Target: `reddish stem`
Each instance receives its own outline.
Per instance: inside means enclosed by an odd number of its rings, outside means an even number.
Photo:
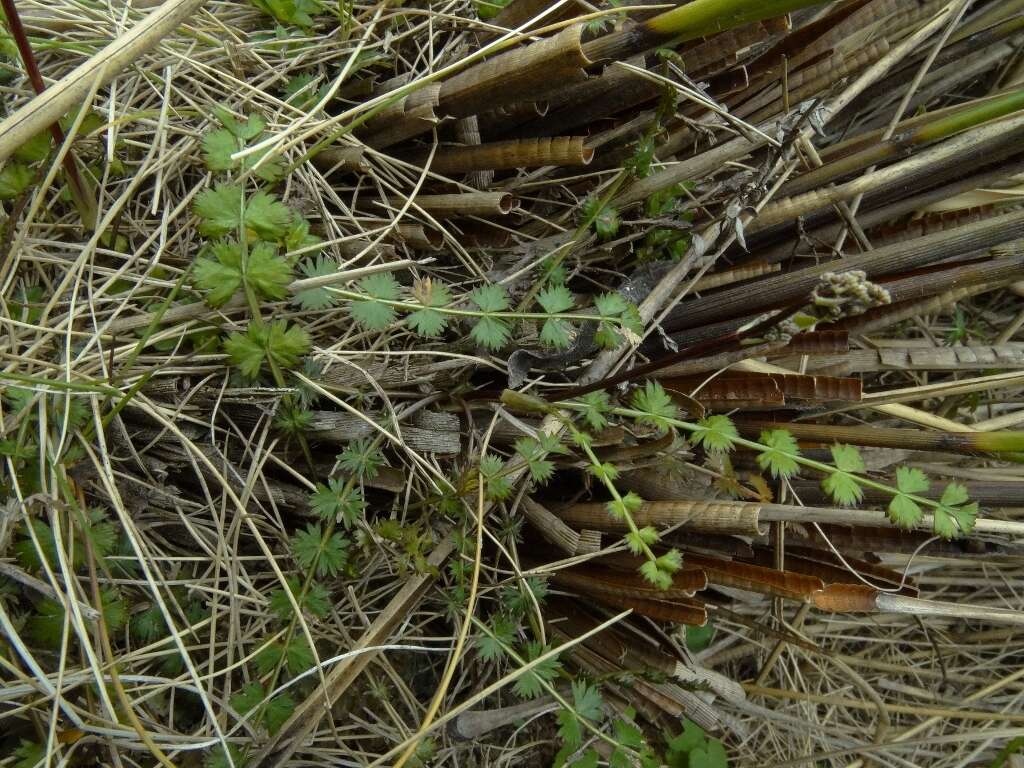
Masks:
[[[11,34],[17,46],[31,84],[37,94],[42,94],[46,88],[33,53],[32,47],[13,0],[0,0],[4,11]],[[79,192],[83,192],[84,188],[78,173],[73,154],[69,149],[63,160],[63,166],[71,182]],[[65,135],[58,122],[50,125],[50,131],[57,145],[61,145],[65,139]]]

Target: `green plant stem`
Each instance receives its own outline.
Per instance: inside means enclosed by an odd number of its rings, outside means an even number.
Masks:
[[[636,537],[636,541],[641,544],[644,556],[652,562],[657,562],[657,557],[648,544],[641,538],[638,527],[632,517],[615,485],[605,474],[601,472],[600,479],[608,491],[619,504],[631,533]],[[587,440],[576,440],[594,467],[601,467],[602,463],[593,451]],[[572,432],[574,436],[579,436],[580,432],[568,417],[563,417],[562,421],[566,428]]]
[[[798,454],[787,454],[798,464],[825,474],[846,474],[853,478],[859,485],[894,496],[904,495],[921,505],[934,509],[941,509],[942,505],[934,500],[912,494],[907,494],[894,487],[851,472],[844,471],[825,463],[804,457]],[[759,453],[771,450],[771,448],[759,442],[740,437],[730,438],[733,444],[753,450]],[[705,431],[700,425],[673,418],[666,418],[664,422],[692,434]],[[648,416],[645,412],[628,408],[617,407],[610,410],[613,414],[632,419]],[[557,407],[578,410],[583,406],[570,402],[561,402]]]
[[[592,314],[568,313],[558,313],[554,314],[511,311],[489,312],[430,306],[394,300],[378,299],[363,293],[327,286],[326,290],[350,300],[371,301],[411,312],[423,310],[433,311],[447,315],[474,318],[488,317],[515,320],[543,320],[556,319],[586,322],[606,322],[624,325],[622,318]]]

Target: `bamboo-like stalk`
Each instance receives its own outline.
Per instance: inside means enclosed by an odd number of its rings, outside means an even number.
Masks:
[[[393,235],[396,240],[416,250],[431,251],[439,250],[444,242],[442,233],[432,229],[427,229],[418,224],[399,224],[393,228]]]
[[[457,194],[419,195],[414,200],[415,206],[439,218],[445,218],[463,216],[503,216],[511,213],[518,204],[517,200],[509,193],[501,192],[469,192]]]
[[[1003,0],[991,4],[965,23],[951,38],[950,42],[955,43],[996,25],[1003,21],[1019,15],[1024,11],[1024,0]]]
[[[370,168],[365,158],[365,147],[329,147],[315,154],[312,159],[314,165],[322,172],[329,174],[337,171],[360,172],[365,172]]]
[[[929,176],[940,168],[953,168],[962,163],[964,154],[984,146],[999,147],[1007,152],[1024,137],[1024,115],[1015,116],[959,134],[906,160],[861,176],[851,181],[825,189],[814,190],[769,204],[747,228],[751,234],[808,214],[819,209],[849,200],[884,186],[908,182],[916,176]]]
[[[881,202],[888,193],[884,189],[867,195],[858,219],[864,229],[870,232],[876,227],[968,191],[991,185],[1011,176],[1024,172],[1024,161],[1001,163],[979,173],[959,177],[942,185],[917,194],[906,194],[907,190],[902,188],[900,198],[891,202]],[[767,249],[758,248],[759,257],[770,263],[776,263],[793,255],[793,244],[788,242]],[[812,240],[828,241],[833,240],[847,224],[840,222],[806,230]],[[758,242],[757,236],[750,238],[751,247]],[[909,222],[907,228],[914,227],[913,222]]]
[[[872,312],[845,321],[839,326],[853,335],[873,334],[909,319],[925,314],[934,313],[975,296],[1006,286],[1002,280],[995,284],[979,284],[954,288],[928,298],[917,301],[906,302],[884,309],[886,311]]]
[[[1014,211],[1004,215],[946,232],[935,234],[776,276],[764,278],[760,281],[756,297],[743,286],[725,290],[705,298],[683,303],[665,324],[669,329],[692,328],[733,316],[752,313],[762,308],[785,305],[809,295],[824,273],[863,270],[872,278],[898,271],[906,271],[968,253],[979,252],[999,244],[1024,237],[1024,211]]]
[[[445,174],[453,174],[484,170],[504,170],[550,166],[585,166],[592,160],[594,151],[584,145],[584,137],[556,137],[487,143],[475,146],[437,148],[430,170]],[[425,157],[421,157],[420,162],[425,162]]]
[[[831,85],[877,61],[890,50],[888,39],[882,38],[848,55],[836,53],[830,58],[801,70],[788,78],[788,97],[791,103],[798,103],[826,89]],[[784,110],[782,86],[780,85],[766,91],[734,110],[734,114],[755,124],[759,123]]]
[[[882,371],[958,371],[991,368],[1007,370],[1024,369],[1024,343],[1007,343],[1007,344],[983,346],[978,345],[922,348],[914,347],[893,347],[878,349],[852,350],[843,354],[812,355],[808,360],[808,371],[840,369],[846,373],[870,373]],[[788,357],[778,363],[784,367],[794,367],[787,364]]]
[[[707,622],[707,609],[700,601],[678,597],[674,598],[670,601],[666,601],[602,593],[600,598],[600,602],[613,607],[624,609],[631,609],[637,614],[660,621],[691,626],[704,626]]]
[[[620,66],[610,66],[600,75],[581,83],[574,83],[547,95],[550,110],[543,120],[537,120],[525,128],[529,135],[539,136],[565,133],[590,123],[599,118],[615,114],[658,97],[661,92],[661,85],[640,76],[634,71]],[[628,63],[641,67],[645,66],[645,56],[637,56],[630,59]]]
[[[823,590],[814,594],[812,598],[813,605],[820,610],[839,613],[874,613],[877,609],[877,598],[880,593],[876,588],[860,584],[830,584]]]
[[[896,281],[883,281],[883,285],[888,293],[893,303],[919,299],[924,296],[933,295],[940,288],[962,288],[980,284],[991,285],[1002,283],[1008,285],[1020,277],[1024,261],[1024,254],[1013,257],[997,258],[986,262],[955,265],[947,269],[937,268],[920,275],[913,275]]]
[[[775,522],[826,523],[842,525],[876,527],[894,527],[885,514],[881,511],[772,504],[760,504],[759,523]],[[975,523],[974,531],[978,533],[1005,534],[1016,536],[1024,535],[1024,522],[995,520],[986,518],[978,518]],[[933,516],[926,513],[914,528],[918,530],[933,530]]]
[[[814,595],[813,600],[816,608],[832,612],[859,613],[893,613],[918,616],[936,617],[940,616],[958,619],[970,619],[1024,626],[1024,612],[1003,608],[930,600],[881,591],[865,585],[835,584]]]
[[[493,18],[492,23],[496,26],[509,29],[518,27],[539,15],[554,4],[555,0],[512,0]],[[566,8],[564,7],[556,12],[558,19],[566,15]],[[556,16],[550,15],[545,17],[542,23],[549,23],[555,20]],[[578,6],[576,2],[572,0],[569,11]]]
[[[366,123],[359,132],[360,138],[367,144],[379,149],[383,149],[420,134],[438,124],[441,120],[437,113],[439,101],[440,86],[432,83],[404,98],[384,112]]]
[[[748,280],[781,271],[781,265],[761,262],[754,262],[742,266],[704,276],[694,283],[692,291],[697,292],[705,291]]]
[[[441,84],[439,94],[441,113],[448,116],[463,117],[515,102],[536,100],[544,91],[561,86],[570,81],[583,81],[586,77],[584,69],[593,62],[585,55],[581,41],[582,25],[574,25],[554,36],[501,54],[462,71]]]
[[[674,576],[672,586],[667,589],[656,587],[643,579],[635,569],[625,570],[618,570],[590,565],[585,565],[555,571],[550,577],[554,583],[576,590],[593,594],[626,597],[634,596],[655,600],[671,600],[690,597],[695,593],[706,588],[709,581],[703,571],[690,569],[680,571]]]
[[[615,204],[623,205],[645,199],[652,194],[692,178],[700,178],[722,166],[764,146],[768,140],[757,136],[752,139],[737,137],[690,159],[653,174],[631,186],[616,198]],[[945,22],[944,15],[940,15],[891,50],[886,56],[876,62],[857,78],[855,82],[827,104],[827,112],[831,116],[842,110],[858,97],[866,88],[875,83],[925,39]],[[689,132],[683,129],[673,141],[678,142],[673,151],[690,139]],[[760,127],[769,134],[775,131],[775,123]],[[697,3],[692,3],[682,8],[693,8]]]
[[[577,546],[576,554],[581,555],[594,553],[600,551],[602,547],[602,534],[598,531],[594,530],[584,529],[579,532],[579,543]]]
[[[524,515],[527,519],[538,531],[544,539],[568,555],[577,555],[580,543],[580,534],[567,525],[545,507],[528,496],[523,496],[521,507]]]
[[[898,133],[886,142],[881,142],[801,175],[782,188],[782,194],[790,196],[818,187],[832,180],[890,159],[917,146],[938,141],[968,130],[984,123],[1004,117],[1024,108],[1024,88],[1020,88],[995,98],[982,100],[970,109],[961,109],[903,133]]]
[[[1020,32],[1024,27],[1024,16],[1018,16],[945,46],[932,63],[932,71],[937,72],[941,82],[941,73],[956,67],[958,63],[981,51],[988,50],[993,46]],[[890,77],[887,90],[874,88],[863,96],[860,103],[868,103],[872,97],[883,97],[896,91],[913,80],[922,62],[918,56]],[[930,119],[926,113],[925,120]],[[1005,81],[1012,83],[1013,79]]]
[[[1024,626],[1024,612],[991,606],[977,606],[969,604],[929,600],[883,592],[879,592],[875,600],[877,611],[924,616],[942,616],[960,619],[974,619],[988,623],[993,622]]]
[[[480,122],[477,116],[473,115],[458,120],[455,125],[455,138],[461,145],[478,145],[482,143]],[[468,185],[479,190],[484,190],[491,186],[494,175],[491,171],[481,171],[470,174],[467,180]]]
[[[792,11],[822,4],[823,0],[696,0],[658,15],[640,24],[616,31],[585,44],[583,48],[588,58],[595,62],[623,58],[633,54],[671,43],[678,43],[726,31],[747,24],[786,14]]]
[[[788,31],[788,25],[785,21],[786,17],[780,17],[742,26],[713,36],[692,47],[686,47],[681,54],[685,57],[687,74],[692,78],[700,77],[702,72],[715,67],[725,68],[736,63],[742,53],[755,46],[764,47],[766,42]],[[749,83],[749,76],[743,80]],[[716,88],[711,92],[720,93]]]
[[[763,420],[747,419],[736,419],[736,425],[742,434],[756,438],[763,429],[786,429],[798,439],[830,444],[836,442],[865,446],[885,447],[929,451],[945,451],[957,453],[1000,452],[1024,451],[1024,432],[958,433],[892,428],[839,426],[791,422],[781,423]]]
[[[483,113],[478,116],[479,129],[489,135],[498,135],[507,134],[523,124],[545,116],[550,111],[550,103],[546,100],[526,101],[501,106]],[[480,141],[474,142],[466,142],[461,143],[480,143]]]
[[[18,148],[59,120],[78,105],[98,80],[101,86],[109,82],[144,53],[156,45],[203,5],[207,0],[167,0],[144,19],[9,116],[0,123],[0,162],[6,159]]]
[[[753,536],[763,535],[765,531],[758,524],[759,509],[756,505],[727,501],[646,501],[633,515],[634,522],[641,527],[649,525],[659,527],[682,525],[688,530],[707,533],[724,533]],[[577,528],[589,528],[606,531],[622,531],[627,529],[626,523],[609,515],[605,505],[597,503],[579,503],[553,511],[564,521]]]

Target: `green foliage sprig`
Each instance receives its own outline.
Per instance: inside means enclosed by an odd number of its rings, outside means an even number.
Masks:
[[[822,473],[822,489],[840,506],[852,506],[862,501],[864,489],[880,490],[892,497],[887,509],[893,523],[904,528],[914,528],[923,518],[923,507],[931,511],[934,534],[947,539],[970,533],[974,526],[979,506],[969,501],[966,487],[956,482],[949,483],[938,501],[921,496],[931,485],[921,470],[904,467],[897,469],[896,487],[865,476],[863,457],[855,446],[836,444],[831,447],[833,463],[820,462],[801,455],[796,440],[785,430],[766,430],[754,441],[740,437],[736,427],[726,415],[713,415],[697,422],[690,422],[677,418],[670,398],[658,382],[648,382],[635,394],[630,408],[612,407],[610,401],[594,394],[558,405],[576,412],[591,424],[602,424],[610,414],[633,419],[639,423],[666,429],[678,429],[690,435],[693,442],[711,453],[726,453],[739,446],[756,452],[759,466],[776,478],[789,478],[802,467]]]
[[[357,324],[367,330],[383,330],[398,322],[400,313],[406,313],[404,321],[416,334],[429,338],[437,337],[445,330],[451,318],[462,318],[473,322],[469,336],[485,349],[497,350],[507,345],[512,336],[514,321],[541,321],[540,342],[546,346],[563,349],[571,345],[575,330],[570,323],[595,322],[599,324],[598,343],[608,348],[624,329],[636,333],[639,325],[636,307],[615,294],[604,294],[594,298],[595,315],[568,311],[578,306],[576,300],[564,285],[551,285],[536,296],[541,312],[511,311],[509,298],[503,286],[496,284],[480,286],[469,293],[468,299],[472,308],[448,306],[452,301],[451,291],[442,284],[428,279],[416,281],[409,299],[403,299],[403,287],[389,274],[374,274],[361,279],[356,285],[357,290],[329,287],[324,290],[349,303],[348,311]]]

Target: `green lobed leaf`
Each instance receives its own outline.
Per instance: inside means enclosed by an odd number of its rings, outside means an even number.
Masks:
[[[647,381],[644,387],[635,391],[632,400],[632,406],[634,410],[641,411],[642,415],[636,417],[639,424],[649,424],[660,429],[669,429],[671,425],[668,420],[676,418],[677,412],[675,404],[658,381]]]
[[[490,284],[481,286],[472,291],[469,298],[482,312],[501,312],[507,310],[509,305],[507,296],[504,287],[498,284]]]
[[[831,447],[831,451],[835,465],[839,469],[845,472],[852,473],[861,473],[865,471],[865,464],[858,448],[854,446],[837,443]]]
[[[644,741],[643,733],[633,720],[635,713],[628,708],[623,718],[617,718],[612,722],[613,738],[620,746],[636,750],[642,748]]]
[[[206,292],[206,303],[212,307],[220,307],[229,301],[242,285],[241,248],[236,241],[219,241],[209,246],[207,251],[213,258],[206,256],[196,259],[193,275],[195,287]]]
[[[313,257],[317,255],[322,251],[323,241],[317,236],[310,233],[310,223],[300,215],[293,213],[292,221],[282,241],[286,252],[290,257],[294,255],[302,255]]]
[[[537,297],[538,302],[547,314],[555,314],[564,313],[573,308],[575,302],[571,293],[565,285],[551,285],[540,292]]]
[[[583,420],[592,431],[597,432],[607,427],[608,421],[605,414],[611,411],[610,397],[606,391],[599,390],[582,396],[576,401],[585,406],[580,414]]]
[[[305,310],[313,311],[326,309],[336,306],[339,300],[338,296],[330,291],[325,286],[297,291],[292,300]],[[337,270],[338,264],[326,256],[321,255],[314,258],[304,260],[300,265],[299,269],[304,278],[321,277],[334,274]]]
[[[312,581],[304,597],[300,600],[302,584],[297,577],[291,576],[286,579],[288,588],[301,608],[318,617],[324,617],[329,613],[331,604],[329,591],[320,582]],[[293,609],[287,594],[283,588],[279,588],[272,591],[269,598],[270,610],[282,620],[289,620],[293,614]]]
[[[647,560],[640,566],[639,571],[645,580],[660,589],[670,589],[672,582],[671,575],[660,569],[655,561],[651,560]]]
[[[252,379],[257,378],[264,363],[270,360],[281,369],[291,370],[297,366],[302,356],[310,350],[311,343],[307,332],[299,326],[281,320],[266,324],[254,321],[250,323],[245,333],[233,332],[223,344],[232,364],[239,368],[243,376]]]
[[[471,337],[479,344],[487,349],[496,350],[500,349],[507,344],[511,336],[511,330],[508,323],[502,318],[486,316],[479,318],[471,330]]]
[[[657,530],[650,526],[646,526],[635,531],[629,531],[624,537],[628,547],[633,554],[639,555],[643,553],[657,542],[659,538]]]
[[[930,488],[930,483],[926,475],[917,468],[899,467],[897,471],[897,486],[900,492],[893,497],[888,505],[889,517],[895,525],[908,530],[914,528],[920,521],[923,516],[923,512],[917,502],[910,496],[926,492]]]
[[[386,459],[380,449],[371,440],[361,438],[355,440],[351,440],[337,457],[339,468],[355,476],[360,480],[377,478],[380,468],[387,465]]]
[[[826,475],[822,482],[822,487],[837,504],[845,506],[853,506],[859,503],[863,497],[863,490],[854,475],[840,471]]]
[[[315,573],[319,576],[335,576],[344,568],[348,561],[349,542],[341,533],[335,533],[325,536],[319,523],[310,523],[304,530],[296,532],[291,539],[292,553],[300,567],[307,571],[315,567]]]
[[[277,250],[272,244],[265,242],[257,242],[250,248],[245,266],[244,279],[261,298],[279,300],[288,297],[288,287],[293,279],[292,269],[284,257],[278,255]]]
[[[486,661],[498,661],[505,653],[505,647],[511,646],[514,642],[517,628],[515,623],[506,616],[499,615],[492,622],[490,627],[494,637],[484,633],[477,638],[476,643],[480,656]]]
[[[709,416],[699,421],[697,425],[700,429],[693,433],[693,442],[701,445],[710,453],[726,453],[732,450],[734,442],[739,435],[730,417],[720,414]]]
[[[513,686],[516,693],[521,697],[525,699],[535,698],[544,692],[543,683],[553,680],[561,668],[561,663],[555,655],[520,675]],[[551,651],[551,646],[544,645],[537,641],[531,641],[526,647],[524,656],[528,662],[533,661]]]
[[[8,162],[0,171],[0,200],[10,200],[18,197],[30,188],[35,178],[35,173],[27,166],[14,162]]]
[[[703,626],[687,626],[685,630],[685,639],[688,650],[695,653],[703,650],[709,646],[715,635],[715,627],[709,619]]]
[[[584,201],[582,208],[583,219],[592,226],[599,239],[604,240],[609,240],[617,235],[621,222],[618,212],[614,207],[602,203],[597,197],[591,196]]]
[[[327,485],[320,483],[316,483],[316,489],[310,496],[310,507],[312,511],[326,521],[333,520],[341,511],[343,497],[345,493],[345,482],[336,478],[330,478]]]
[[[623,297],[617,293],[606,293],[594,297],[594,305],[600,315],[606,317],[618,317],[627,310],[629,305]]]
[[[519,581],[516,585],[507,587],[500,593],[502,601],[506,608],[512,615],[521,616],[534,609],[534,603],[542,605],[548,593],[548,586],[542,578],[536,577],[528,577]]]
[[[689,768],[728,768],[728,757],[723,745],[718,739],[710,739],[706,745],[697,747],[690,753],[689,764]]]
[[[496,350],[501,348],[507,344],[511,335],[511,330],[507,321],[503,318],[494,316],[490,313],[503,312],[508,309],[508,300],[504,289],[501,285],[489,284],[477,288],[470,294],[469,298],[484,314],[476,322],[471,331],[471,337],[482,346],[488,349]]]
[[[244,220],[247,227],[255,231],[257,235],[267,240],[279,240],[286,235],[293,218],[292,210],[279,201],[275,196],[263,191],[258,191],[246,202]]]
[[[504,463],[499,457],[492,454],[487,454],[480,459],[479,470],[485,481],[485,495],[489,500],[498,501],[503,500],[511,494],[512,488],[508,480],[502,476],[504,469]]]
[[[635,493],[630,491],[619,499],[614,499],[608,502],[606,507],[611,517],[617,520],[622,520],[631,515],[639,511],[644,502],[642,498]]]
[[[218,237],[237,232],[242,222],[244,193],[240,185],[219,183],[212,189],[205,189],[197,195],[193,207],[200,220],[199,230],[202,235]]]
[[[295,709],[295,702],[288,693],[283,693],[271,699],[268,703],[263,714],[263,720],[267,728],[268,732],[272,735],[276,734],[293,713]]]
[[[826,475],[822,482],[822,487],[838,505],[852,506],[860,502],[863,497],[863,489],[854,473],[860,473],[866,470],[860,452],[856,447],[848,445],[836,444],[831,447],[831,452],[838,471]]]
[[[766,446],[765,450],[758,454],[757,461],[762,470],[768,470],[774,478],[788,478],[796,474],[799,470],[799,465],[795,459],[800,453],[797,442],[791,433],[784,429],[764,430],[759,437],[759,442]]]
[[[405,320],[417,335],[429,338],[435,338],[441,335],[447,326],[447,317],[434,309],[425,308],[411,312]]]
[[[974,528],[978,511],[978,504],[969,502],[969,495],[965,486],[955,482],[947,485],[941,497],[938,505],[933,511],[933,527],[936,534],[948,540],[963,535],[969,534]]]
[[[706,739],[705,733],[703,729],[692,721],[687,718],[683,718],[682,722],[683,726],[682,732],[668,741],[667,745],[669,752],[679,753],[686,755],[695,749],[704,746]],[[687,627],[687,634],[689,634],[690,627]]]
[[[130,630],[137,639],[144,643],[150,643],[166,631],[166,625],[163,615],[158,605],[154,603],[149,608],[132,616],[130,620]]]
[[[529,437],[524,437],[517,440],[515,444],[515,450],[526,462],[530,475],[536,482],[545,483],[554,475],[554,464],[546,458],[547,452],[536,439]]]
[[[559,725],[557,733],[564,744],[573,749],[578,748],[582,743],[582,728],[578,718],[573,711],[566,709],[562,709],[558,711],[556,719]]]
[[[15,761],[12,765],[12,768],[40,768],[48,764],[47,753],[47,749],[45,745],[21,739],[18,748],[14,751],[12,756]]]
[[[545,321],[542,327],[541,332],[539,337],[542,344],[558,349],[563,349],[567,348],[571,345],[573,336],[573,329],[569,322],[561,319],[553,318]]]
[[[362,278],[358,284],[360,291],[368,297],[363,300],[355,300],[351,302],[349,310],[356,322],[370,330],[382,330],[395,321],[397,314],[395,308],[382,301],[398,301],[401,287],[390,273],[379,273]]]
[[[606,485],[613,482],[618,478],[618,468],[613,464],[609,462],[600,462],[596,464],[591,464],[587,467],[587,471],[589,472]]]
[[[18,147],[14,153],[14,157],[21,162],[30,164],[40,162],[47,159],[50,153],[53,142],[52,133],[48,130],[43,130]],[[80,136],[87,126],[84,120],[80,130]]]
[[[257,681],[251,681],[244,687],[232,695],[230,699],[230,705],[237,713],[244,716],[253,710],[261,704],[265,697],[263,686]]]
[[[242,148],[242,144],[231,131],[224,129],[220,129],[209,132],[205,135],[202,142],[204,160],[210,171],[228,171],[235,167],[238,163],[230,156]]]
[[[671,574],[676,572],[682,567],[682,555],[677,549],[672,549],[667,552],[659,556],[655,561],[658,568],[663,572]]]

